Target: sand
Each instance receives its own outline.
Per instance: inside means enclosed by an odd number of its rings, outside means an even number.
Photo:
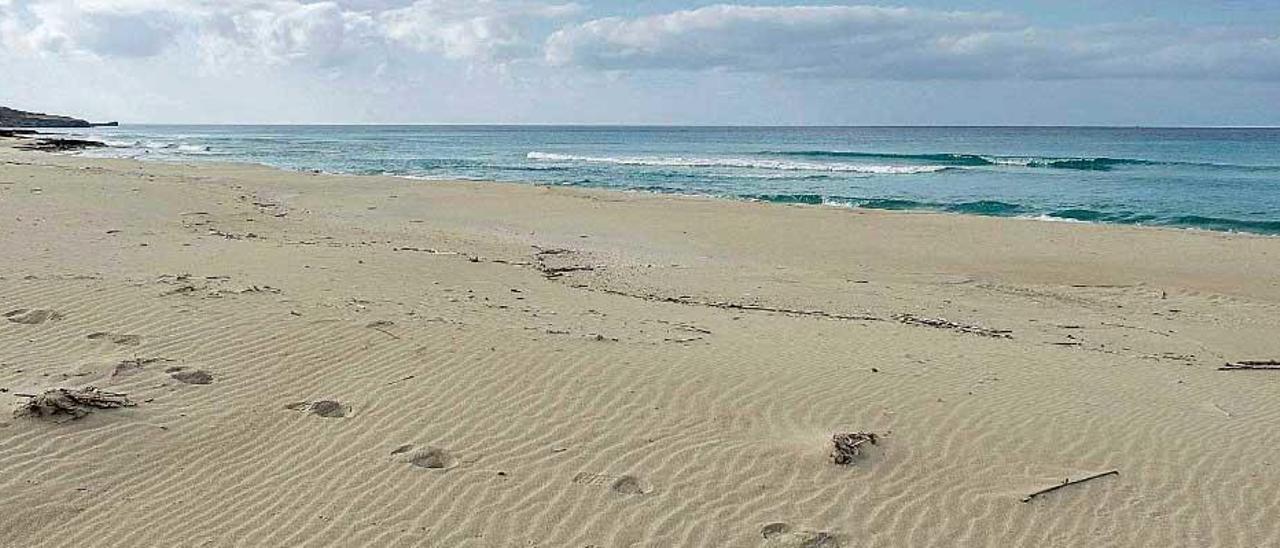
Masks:
[[[1280,237],[769,204],[510,184],[329,176],[236,165],[189,165],[94,159],[0,149],[0,315],[0,545],[24,546],[1280,546],[1280,371],[1218,371],[1229,360],[1280,359]],[[47,389],[90,387],[126,395],[133,405],[92,410],[80,419],[56,421],[10,414]],[[830,438],[841,431],[875,433],[850,465],[832,464]],[[1040,489],[1113,470],[1119,472],[1022,500]]]

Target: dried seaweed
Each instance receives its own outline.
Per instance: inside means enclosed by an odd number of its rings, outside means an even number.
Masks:
[[[136,405],[123,394],[103,391],[91,386],[81,389],[62,388],[49,390],[39,395],[29,396],[29,400],[15,411],[15,416],[20,417],[45,418],[58,421],[79,419],[91,413],[96,409],[112,409]]]
[[[862,456],[862,447],[867,444],[876,445],[878,441],[877,433],[858,432],[854,433],[837,433],[832,436],[833,448],[829,456],[836,465],[849,465],[854,464],[856,459]]]

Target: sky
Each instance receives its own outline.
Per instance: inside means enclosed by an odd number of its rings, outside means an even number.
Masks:
[[[672,0],[0,0],[0,105],[126,123],[430,123],[776,125],[1113,125],[1280,126],[1280,0],[899,0],[887,3],[763,0],[747,3]]]

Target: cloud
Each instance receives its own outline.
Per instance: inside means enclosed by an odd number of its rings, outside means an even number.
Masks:
[[[599,70],[626,71],[659,69],[688,71],[711,70],[819,77],[894,80],[943,79],[1027,79],[1038,80],[1111,78],[1280,80],[1280,35],[1244,28],[1189,28],[1153,23],[1046,29],[1032,26],[1016,17],[993,13],[865,6],[809,6],[765,7],[719,5],[644,17],[596,19],[558,30],[547,39],[545,57],[550,64]]]
[[[656,8],[679,1],[637,3],[559,0],[0,0],[0,104],[94,118],[162,122],[360,122],[907,123],[1280,123],[1280,38],[1274,28],[1169,24],[1152,20],[1104,25],[1046,25],[1011,13],[866,6],[713,6],[675,11]],[[1193,21],[1175,5],[1165,12]]]
[[[579,9],[575,4],[548,4],[536,2],[517,2],[490,0],[457,1],[451,0],[422,0],[401,8],[383,11],[377,15],[377,20],[386,37],[395,42],[417,50],[435,52],[454,59],[506,60],[538,55],[542,36],[532,37],[526,33],[535,30],[539,22],[555,21],[577,13]]]
[[[395,53],[440,55],[450,59],[498,62],[541,55],[541,42],[550,29],[540,29],[578,11],[574,4],[516,0],[343,0],[337,1],[259,0],[0,0],[0,42],[13,55],[58,55],[108,58],[160,56],[174,49],[199,52],[201,60],[224,65],[244,62],[295,63],[329,66],[349,59]]]
[[[585,9],[576,4],[549,0],[0,0],[0,46],[11,56],[110,59],[170,58],[178,68],[203,71],[241,71],[248,65],[298,65],[327,71],[430,64],[432,58],[490,67],[522,62],[599,71],[716,71],[834,79],[897,80],[948,79],[986,80],[1143,79],[1223,79],[1280,81],[1280,33],[1243,27],[1191,28],[1153,22],[1108,25],[1044,28],[1003,13],[871,6],[773,6],[718,5],[640,17],[610,17],[578,22]]]

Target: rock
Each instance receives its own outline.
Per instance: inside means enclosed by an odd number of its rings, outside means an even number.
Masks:
[[[90,148],[99,148],[107,146],[106,144],[98,141],[76,139],[54,138],[43,138],[32,142],[19,145],[16,147],[25,150],[32,150],[48,152],[58,152],[75,151]]]

